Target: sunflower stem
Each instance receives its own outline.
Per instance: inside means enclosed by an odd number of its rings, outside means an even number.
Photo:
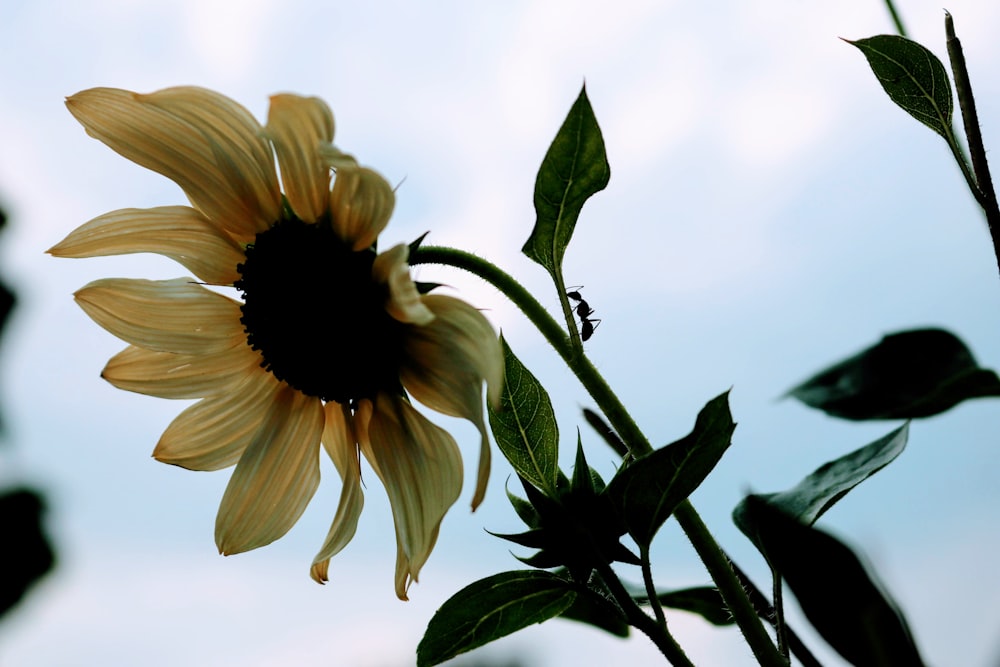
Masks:
[[[581,382],[636,458],[653,452],[651,444],[613,391],[585,354],[578,353],[567,334],[530,292],[511,276],[484,258],[458,249],[436,246],[421,246],[410,257],[410,264],[444,264],[473,273],[494,286],[515,304],[539,330]],[[729,560],[705,525],[689,500],[684,499],[673,513],[707,569],[759,663],[768,667],[786,667],[788,663],[774,645],[735,574]]]

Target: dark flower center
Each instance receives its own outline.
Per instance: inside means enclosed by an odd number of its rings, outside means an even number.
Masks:
[[[233,285],[243,293],[242,319],[249,345],[263,356],[262,366],[278,378],[305,394],[348,405],[362,398],[372,398],[380,391],[401,391],[399,377],[404,326],[386,313],[387,286],[372,282],[372,267],[376,254],[371,248],[356,253],[336,236],[328,220],[310,224],[293,217],[281,220],[267,230],[258,234],[253,244],[246,246],[246,260],[237,267],[242,277]]]

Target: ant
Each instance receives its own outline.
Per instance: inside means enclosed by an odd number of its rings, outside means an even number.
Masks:
[[[576,302],[575,311],[581,322],[581,340],[585,342],[589,340],[602,320],[591,317],[595,312],[583,298],[580,292],[583,286],[572,288],[566,292],[567,297]]]

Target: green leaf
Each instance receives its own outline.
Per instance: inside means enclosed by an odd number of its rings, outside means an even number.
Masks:
[[[821,372],[789,391],[787,395],[834,416],[854,420],[919,418],[939,414],[967,399],[990,396],[1000,396],[1000,379],[994,371],[979,368],[972,354],[961,340],[946,330],[930,328],[905,331],[887,335],[877,344]]]
[[[713,586],[706,586],[666,591],[657,591],[657,598],[663,606],[700,615],[706,620],[716,626],[727,626],[735,623],[732,615],[717,588]],[[633,596],[637,603],[644,605],[649,604],[649,597],[643,592],[636,592]]]
[[[883,88],[894,103],[947,140],[951,132],[953,103],[951,87],[947,72],[940,60],[930,51],[918,43],[903,37],[894,35],[881,35],[855,41],[845,40],[862,51]]]
[[[908,423],[887,435],[842,457],[824,464],[788,491],[769,494],[752,494],[752,497],[765,501],[806,525],[811,525],[834,504],[856,486],[889,464],[904,450],[908,436]],[[733,513],[734,522],[747,537],[763,552],[763,548],[758,538],[757,527],[753,525],[747,512],[748,496],[738,504]]]
[[[535,226],[522,250],[528,257],[545,267],[554,278],[560,273],[564,251],[570,240],[577,220],[584,203],[589,197],[605,188],[611,175],[602,136],[584,86],[548,150],[537,175],[534,196],[534,204],[537,216]]]
[[[661,525],[670,517],[677,505],[689,496],[712,470],[730,444],[735,425],[728,407],[728,391],[709,402],[699,413],[693,431],[682,439],[636,460],[620,470],[608,485],[606,492],[617,508],[627,527],[629,533],[640,546],[648,546]]]
[[[923,663],[904,618],[881,584],[877,583],[851,549],[833,536],[798,521],[762,499],[751,496],[747,500],[746,510],[758,532],[772,565],[785,580],[797,599],[804,614],[825,640],[851,664],[878,667],[920,667]]]
[[[510,571],[494,575],[470,584],[445,602],[432,618],[417,649],[417,667],[436,665],[455,656],[486,644],[536,623],[540,623],[563,613],[573,604],[577,597],[577,589],[567,580],[548,572],[533,570],[529,571]]]
[[[607,597],[589,589],[585,589],[580,592],[570,607],[563,612],[560,617],[588,624],[608,632],[619,637],[628,637],[630,633],[630,627],[621,610],[611,601],[609,592]]]
[[[518,473],[539,488],[554,496],[558,477],[558,428],[549,396],[541,385],[513,353],[501,335],[505,367],[505,380],[498,412],[488,405],[488,412],[491,429],[501,451]]]

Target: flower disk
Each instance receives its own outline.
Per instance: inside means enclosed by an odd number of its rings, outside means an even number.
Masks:
[[[304,394],[348,405],[364,398],[374,398],[379,391],[402,393],[398,372],[403,359],[404,325],[389,316],[384,306],[388,296],[386,286],[372,281],[372,268],[376,255],[372,250],[355,251],[337,237],[329,223],[307,224],[293,216],[258,234],[253,244],[246,246],[246,260],[237,267],[242,277],[233,285],[243,293],[242,319],[250,346],[262,353],[264,368]]]

